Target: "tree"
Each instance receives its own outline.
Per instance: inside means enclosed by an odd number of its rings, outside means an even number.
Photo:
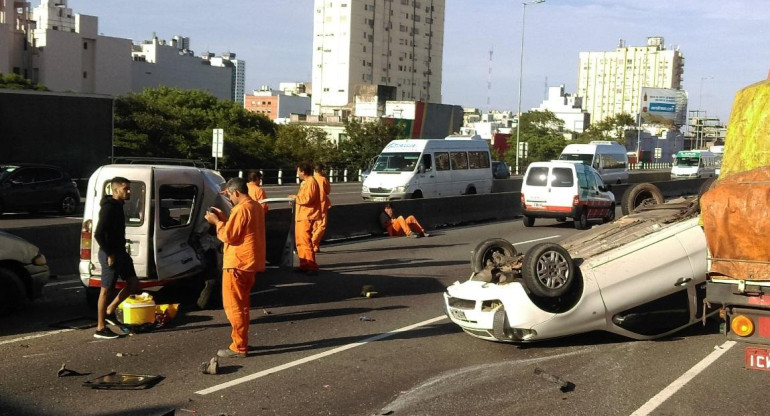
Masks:
[[[381,120],[370,122],[362,122],[354,118],[345,122],[345,126],[348,137],[339,144],[339,152],[335,160],[338,166],[354,170],[367,169],[371,160],[378,155],[385,146],[393,140],[409,138],[404,134],[404,125]]]
[[[587,143],[594,140],[614,140],[621,144],[626,144],[626,132],[635,126],[635,119],[630,115],[626,113],[621,113],[597,122],[592,123],[589,128],[579,135],[577,141],[579,143]]]
[[[288,124],[279,126],[276,133],[275,148],[275,155],[277,159],[283,161],[284,167],[296,167],[298,162],[303,161],[307,161],[311,163],[322,163],[329,164],[333,158],[333,155],[336,151],[336,147],[328,138],[327,133],[320,129],[297,124]]]
[[[6,75],[0,74],[0,89],[28,90],[48,91],[48,88],[43,85],[39,83],[33,83],[31,80],[23,78],[23,77],[17,74],[7,74]]]
[[[519,141],[523,143],[528,143],[528,148],[525,162],[548,160],[558,158],[566,143],[563,135],[564,127],[564,122],[549,111],[530,111],[521,115],[520,136]],[[504,157],[507,162],[515,167],[516,159],[516,132],[514,131],[509,139],[509,148]]]
[[[160,87],[118,97],[115,101],[115,156],[161,157],[206,160],[211,160],[212,132],[214,128],[223,128],[225,133],[223,167],[262,166],[274,162],[272,147],[275,135],[276,124],[263,115],[250,112],[233,102],[218,99],[206,91]]]

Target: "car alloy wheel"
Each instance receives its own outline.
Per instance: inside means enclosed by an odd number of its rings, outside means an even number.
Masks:
[[[77,207],[78,203],[75,197],[71,195],[67,195],[62,199],[60,207],[61,212],[66,215],[70,215],[74,213]]]
[[[571,290],[575,281],[575,265],[566,249],[556,243],[541,243],[532,247],[525,255],[522,270],[522,276],[524,281],[531,293],[537,296],[551,298],[563,296]]]

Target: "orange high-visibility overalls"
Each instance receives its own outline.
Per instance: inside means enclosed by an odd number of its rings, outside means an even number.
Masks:
[[[328,211],[331,206],[331,202],[329,196],[331,192],[331,187],[327,177],[315,172],[314,177],[319,186],[320,191],[321,214],[319,219],[313,223],[312,242],[314,252],[319,252],[321,241],[325,233],[327,226]]]
[[[248,352],[248,333],[250,318],[250,291],[254,283],[256,273],[265,271],[265,233],[264,210],[260,204],[250,199],[246,199],[235,205],[226,221],[220,221],[216,222],[217,236],[224,244],[222,287],[223,308],[232,327],[230,350],[244,354]]]
[[[317,182],[311,175],[304,179],[296,196],[295,230],[295,240],[297,252],[300,263],[299,268],[306,271],[317,271],[319,267],[316,262],[312,242],[312,235],[313,223],[320,218],[321,212],[320,189]]]

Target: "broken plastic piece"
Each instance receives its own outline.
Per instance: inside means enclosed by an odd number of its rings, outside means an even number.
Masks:
[[[139,375],[112,372],[92,380],[87,381],[82,384],[85,387],[104,389],[127,389],[132,390],[149,388],[161,381],[165,377],[154,375]]]
[[[57,375],[58,377],[73,376],[80,376],[90,374],[90,373],[83,374],[73,370],[67,369],[65,364],[64,362],[59,370],[58,369]]]
[[[372,318],[367,316],[360,316],[359,319],[361,321],[374,321],[376,320]]]

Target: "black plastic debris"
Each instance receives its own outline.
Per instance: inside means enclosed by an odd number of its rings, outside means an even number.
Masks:
[[[535,368],[534,374],[540,376],[546,380],[559,385],[560,390],[564,393],[573,391],[576,387],[574,383],[564,380],[560,377],[549,374],[545,372],[539,368]]]
[[[96,389],[111,389],[132,390],[145,389],[150,388],[162,380],[165,377],[157,375],[140,375],[111,372],[111,373],[98,377],[95,379],[87,381],[82,384],[84,387],[88,387]]]
[[[74,370],[68,369],[67,370],[66,365],[67,364],[63,363],[57,373],[57,377],[78,376],[90,375],[90,373],[80,373]]]

